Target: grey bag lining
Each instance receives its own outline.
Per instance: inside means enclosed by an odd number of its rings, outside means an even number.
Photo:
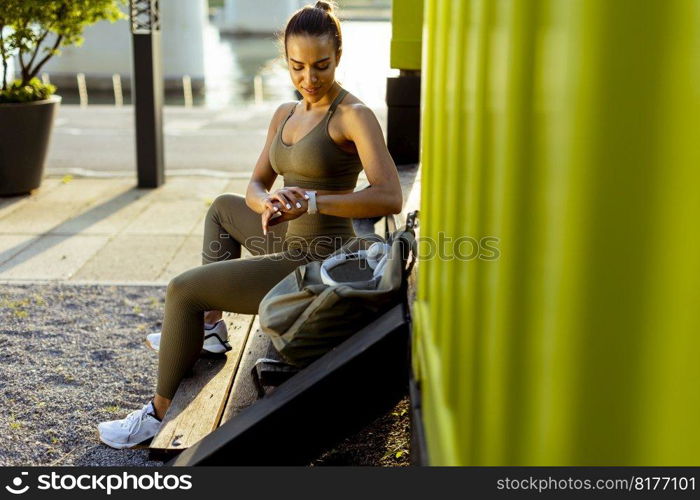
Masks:
[[[366,259],[360,258],[350,258],[330,269],[328,272],[331,278],[338,282],[370,281],[373,277],[373,271]]]

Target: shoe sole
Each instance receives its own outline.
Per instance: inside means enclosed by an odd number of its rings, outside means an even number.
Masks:
[[[215,351],[203,348],[201,352],[201,353],[210,354],[223,354],[233,349],[229,346],[228,348],[224,348],[224,350],[219,351]],[[156,352],[159,352],[159,349],[154,346],[148,339],[145,339],[145,343],[147,347]]]
[[[158,352],[158,349],[154,347],[148,339],[145,339],[145,343],[147,347],[157,352]]]
[[[97,430],[99,440],[103,443],[114,449],[138,449],[149,448],[150,444],[152,441],[153,437],[144,440],[140,442],[133,445],[126,445],[122,443],[117,443],[109,440],[105,438],[100,434]]]

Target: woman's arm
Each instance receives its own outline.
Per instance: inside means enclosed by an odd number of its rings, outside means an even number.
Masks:
[[[353,104],[343,116],[344,129],[351,132],[345,135],[353,141],[356,147],[370,186],[360,191],[344,194],[321,194],[317,196],[317,208],[319,213],[343,217],[362,218],[400,213],[403,204],[401,187],[396,166],[387,149],[381,128],[373,112],[363,104]]]
[[[247,206],[257,213],[262,214],[267,206],[266,201],[269,196],[269,191],[273,184],[277,176],[270,163],[269,156],[270,147],[275,136],[279,125],[285,114],[290,111],[289,102],[279,106],[272,118],[268,129],[267,138],[262,151],[257,161],[246,191],[246,202]]]

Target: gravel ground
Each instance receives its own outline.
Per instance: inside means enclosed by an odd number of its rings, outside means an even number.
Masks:
[[[160,329],[164,306],[165,287],[75,285],[65,284],[0,285],[0,400],[4,403],[0,418],[0,466],[53,465],[72,466],[162,466],[161,461],[149,461],[147,449],[114,450],[98,440],[97,423],[122,417],[149,401],[155,391],[158,355],[144,344],[146,334]],[[331,450],[327,450],[309,465],[336,465],[408,466],[410,437],[408,402],[406,397],[390,412]]]
[[[332,449],[324,451],[321,455],[311,462],[310,466],[367,466],[402,467],[410,465],[410,402],[407,395],[390,411],[356,434],[347,438]]]
[[[162,462],[149,461],[147,450],[114,450],[99,442],[96,425],[101,421],[122,418],[148,401],[155,390],[157,367],[157,353],[147,348],[144,342],[145,335],[160,328],[163,312],[165,288],[132,286],[80,286],[57,284],[53,285],[0,285],[0,398],[4,407],[0,417],[2,436],[0,448],[0,465],[160,466]]]

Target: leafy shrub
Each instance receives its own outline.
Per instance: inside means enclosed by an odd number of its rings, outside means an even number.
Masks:
[[[56,88],[54,85],[45,85],[37,78],[33,78],[23,86],[21,80],[16,80],[7,86],[6,90],[0,90],[0,103],[19,103],[43,100],[47,99],[55,92]]]
[[[24,102],[45,99],[55,91],[54,87],[35,80],[44,64],[53,56],[59,54],[62,46],[79,45],[83,42],[82,34],[85,27],[102,20],[115,21],[126,16],[120,11],[119,6],[125,4],[125,0],[0,0],[0,53],[1,73],[0,102]],[[11,56],[16,56],[20,67],[19,82],[7,82],[8,66]]]

